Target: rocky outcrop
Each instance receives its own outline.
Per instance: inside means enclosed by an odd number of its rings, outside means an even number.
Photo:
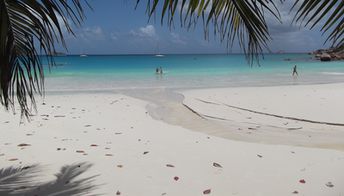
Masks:
[[[320,55],[320,60],[323,61],[331,61],[332,59],[331,55],[328,54],[328,53],[324,53]]]
[[[344,51],[342,50],[338,50],[331,48],[329,49],[321,49],[313,52],[313,56],[314,55],[316,59],[323,61],[331,61],[340,60],[344,60]]]

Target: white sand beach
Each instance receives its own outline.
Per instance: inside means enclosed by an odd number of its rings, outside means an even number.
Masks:
[[[344,84],[328,84],[323,85],[205,89],[183,91],[185,107],[180,103],[184,110],[175,109],[173,118],[159,120],[158,113],[154,113],[154,103],[116,93],[72,93],[48,94],[43,103],[38,101],[38,114],[32,117],[32,122],[20,124],[20,116],[3,111],[0,112],[0,167],[17,166],[24,166],[38,163],[43,166],[44,180],[54,179],[54,175],[62,166],[75,163],[86,162],[94,165],[81,176],[84,177],[97,175],[93,184],[98,185],[91,194],[142,196],[183,195],[187,196],[206,195],[225,196],[229,195],[262,196],[290,195],[335,196],[344,195],[344,127],[281,118],[265,115],[264,113],[313,121],[343,124],[344,104],[342,100],[344,96]],[[190,116],[189,120],[182,120],[186,116]],[[193,114],[189,108],[200,115]],[[228,105],[242,108],[228,107]],[[188,110],[187,114],[181,113]]]

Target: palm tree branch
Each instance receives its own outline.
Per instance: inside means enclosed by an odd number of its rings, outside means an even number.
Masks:
[[[249,60],[258,59],[258,54],[260,54],[266,49],[268,50],[267,42],[271,39],[265,19],[265,12],[270,12],[278,21],[280,18],[279,12],[273,0],[166,0],[162,1],[156,0],[147,0],[147,13],[150,19],[160,8],[161,10],[161,23],[163,23],[165,17],[168,16],[167,21],[169,26],[173,25],[173,19],[176,14],[176,10],[179,9],[180,19],[181,25],[189,28],[195,25],[200,17],[203,23],[206,40],[209,36],[209,29],[213,28],[215,35],[219,36],[221,42],[226,41],[228,48],[232,46],[236,39],[247,56]],[[143,0],[137,0],[137,4],[141,2]]]

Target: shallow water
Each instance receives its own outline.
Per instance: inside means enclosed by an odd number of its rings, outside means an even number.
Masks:
[[[251,66],[246,60],[244,55],[168,55],[161,57],[157,57],[153,55],[134,55],[112,56],[90,56],[86,57],[74,56],[56,57],[55,59],[58,66],[51,68],[51,72],[46,69],[46,85],[48,91],[89,90],[129,89],[162,88],[199,88],[216,87],[239,86],[265,86],[295,84],[316,84],[323,83],[344,82],[344,61],[328,62],[320,62],[312,59],[312,56],[305,54],[270,54],[260,61],[260,66],[256,65]],[[299,77],[292,77],[291,73],[293,65],[297,65],[299,74]],[[155,74],[155,69],[161,66],[164,73],[163,75]]]

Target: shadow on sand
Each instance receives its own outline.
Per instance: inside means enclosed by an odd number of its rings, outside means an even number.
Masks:
[[[11,167],[0,169],[0,195],[3,196],[9,195],[10,196],[17,196],[21,195],[28,196],[45,196],[49,195],[56,196],[73,196],[96,195],[91,193],[93,191],[98,187],[98,185],[94,185],[94,181],[97,175],[81,178],[78,177],[87,171],[92,165],[87,163],[79,163],[75,164],[63,166],[57,174],[55,174],[56,179],[48,182],[42,183],[37,182],[36,178],[42,175],[42,167],[38,165],[33,165],[25,167]]]

